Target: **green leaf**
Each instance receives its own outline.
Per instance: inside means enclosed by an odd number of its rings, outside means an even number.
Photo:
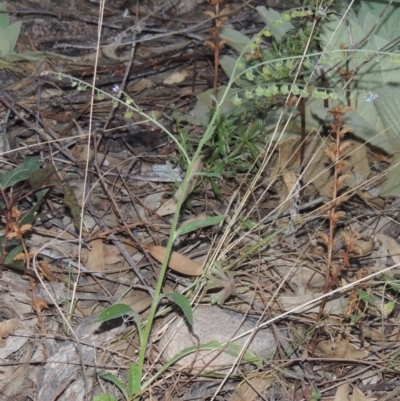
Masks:
[[[242,53],[244,49],[248,46],[250,42],[250,38],[236,30],[231,28],[223,27],[220,34],[220,38],[228,41],[229,46],[233,48],[238,54]]]
[[[254,364],[258,367],[259,367],[263,364],[262,363],[259,357],[257,357],[255,353],[248,349],[247,349],[243,355],[243,361]],[[235,357],[239,356],[240,352],[241,352],[243,347],[233,342],[229,342],[225,348],[223,348],[223,352]]]
[[[366,291],[362,290],[358,290],[358,296],[360,300],[365,302],[368,303],[373,303],[374,301],[374,300],[373,296],[367,293]]]
[[[5,189],[15,185],[20,182],[28,179],[33,172],[40,168],[39,162],[34,158],[30,157],[26,157],[22,163],[16,168],[13,171],[0,175],[0,188]]]
[[[35,205],[26,213],[20,221],[20,225],[28,224],[32,224],[35,220],[35,214],[44,200],[45,195],[48,193],[49,189],[47,188],[45,189],[36,193],[37,201]]]
[[[98,374],[98,376],[104,380],[108,381],[116,385],[120,390],[123,394],[127,400],[129,399],[127,391],[125,386],[116,376],[109,372],[105,371],[100,371],[96,373]]]
[[[24,267],[25,263],[23,260],[15,261],[14,262],[14,257],[19,254],[23,252],[23,248],[22,245],[18,245],[9,252],[6,256],[4,261],[4,265],[10,267],[18,268],[20,269]]]
[[[16,45],[20,32],[22,24],[22,21],[17,21],[9,26],[6,30],[7,35],[10,43],[10,49],[9,53],[11,53],[14,49]]]
[[[398,1],[394,1],[391,6],[389,6],[374,33],[376,35],[386,39],[389,41],[394,39],[400,35],[400,26],[397,21],[400,21],[400,10]],[[364,31],[369,31],[374,24],[378,21],[378,17],[384,10],[387,4],[384,2],[378,2],[362,1],[360,9],[358,13],[358,18],[363,27]]]
[[[385,280],[388,284],[393,290],[399,292],[400,294],[400,280],[393,279],[392,277],[385,275],[384,278]]]
[[[212,189],[214,193],[218,199],[222,199],[222,194],[218,185],[216,181],[213,177],[211,177],[209,178],[212,188]]]
[[[182,119],[196,125],[201,126],[207,126],[210,121],[211,117],[210,111],[212,106],[212,100],[211,96],[213,91],[214,90],[210,89],[198,95],[196,104],[192,111],[188,114],[182,117]],[[236,106],[230,101],[226,101],[221,108],[221,115],[227,115],[236,109]],[[220,101],[223,95],[226,90],[226,86],[220,86],[218,89],[217,100]],[[227,99],[233,97],[238,91],[238,89],[230,88],[227,94]]]
[[[8,13],[4,13],[2,12],[7,11],[5,5],[2,3],[0,3],[0,12],[1,10],[0,17],[0,28],[5,29],[9,26],[9,15]]]
[[[390,154],[400,151],[400,121],[398,117],[398,111],[400,108],[400,91],[398,85],[386,84],[374,89],[369,93],[374,95],[374,100],[371,99],[371,95],[365,92],[357,100],[355,95],[352,99],[352,104],[358,104],[357,110],[347,112],[344,117],[345,125],[353,130],[353,134],[367,143],[377,147],[385,151]],[[331,120],[328,116],[328,109],[323,107],[321,100],[315,100],[308,103],[308,108],[313,116],[307,120],[319,127],[318,119],[327,123]]]
[[[10,53],[11,45],[6,33],[4,29],[2,28],[0,28],[0,56],[4,57],[6,55]]]
[[[242,70],[235,68],[237,62],[237,58],[227,55],[222,55],[220,58],[219,62],[221,67],[224,71],[227,76],[231,79],[239,86],[243,88],[250,87],[252,87],[254,84],[249,81],[245,79],[244,79],[237,78],[237,76]],[[236,76],[234,77],[233,75],[235,72]]]
[[[183,295],[179,293],[175,292],[170,292],[172,293],[167,293],[161,294],[158,300],[159,303],[163,298],[169,298],[180,307],[184,314],[188,322],[192,327],[193,325],[193,315],[191,306],[187,298]]]
[[[269,28],[278,44],[280,43],[287,33],[295,29],[294,25],[289,21],[285,20],[280,23],[275,22],[281,19],[281,14],[277,11],[270,8],[268,10],[265,6],[261,6],[256,8],[259,15],[265,24]]]
[[[96,322],[104,322],[127,315],[135,315],[135,314],[139,316],[139,322],[140,320],[140,316],[129,306],[125,304],[116,304],[107,308],[97,317]]]
[[[164,372],[172,365],[179,360],[184,357],[193,353],[200,351],[213,351],[221,349],[223,353],[224,352],[231,353],[229,354],[239,355],[239,349],[236,344],[230,343],[225,348],[222,344],[215,340],[200,345],[186,348],[171,358],[167,363],[163,365],[161,369],[147,381],[142,385],[142,388],[146,388],[152,383]],[[261,362],[259,358],[255,356],[254,352],[246,352],[244,356],[245,360],[258,366],[260,366]],[[233,346],[229,345],[233,344]]]
[[[379,196],[386,197],[400,197],[400,187],[399,183],[400,169],[400,154],[398,151],[394,156],[392,161],[388,169],[388,172],[385,178],[385,180],[379,192]]]
[[[176,237],[192,232],[204,227],[217,225],[224,220],[227,216],[228,215],[220,215],[222,216],[218,216],[208,217],[203,220],[199,220],[193,221],[189,223],[178,229],[177,229],[176,233]]]
[[[141,379],[138,364],[133,362],[130,365],[128,381],[128,393],[131,398],[134,394],[138,394],[141,390]]]
[[[95,396],[94,396],[93,400],[96,401],[117,401],[117,399],[112,395],[107,393],[103,393],[103,394]]]

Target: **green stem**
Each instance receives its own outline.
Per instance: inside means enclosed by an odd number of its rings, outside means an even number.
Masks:
[[[146,325],[144,330],[143,339],[144,343],[140,344],[140,348],[138,361],[139,377],[143,377],[143,368],[147,346],[160,297],[164,280],[166,274],[168,263],[171,253],[173,244],[175,240],[176,232],[181,208],[185,200],[183,196],[180,196],[176,208],[171,227],[169,240],[166,249],[166,254],[160,270],[159,278],[158,278],[152,304],[151,305]],[[193,166],[200,156],[202,148],[212,135],[215,129],[215,122],[220,111],[222,102],[220,103],[217,108],[210,122],[188,167],[186,175],[180,188],[181,194],[185,193],[192,175]]]

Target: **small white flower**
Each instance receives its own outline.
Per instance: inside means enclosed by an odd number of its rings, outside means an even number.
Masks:
[[[369,92],[368,97],[366,99],[367,102],[372,102],[378,98],[379,96],[378,94],[373,92]]]

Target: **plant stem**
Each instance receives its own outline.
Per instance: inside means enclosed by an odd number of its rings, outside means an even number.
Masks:
[[[185,200],[183,196],[180,196],[176,208],[171,227],[169,240],[166,249],[166,254],[160,269],[160,273],[157,282],[152,304],[151,305],[146,325],[144,330],[143,339],[144,343],[140,345],[139,357],[138,362],[139,377],[143,378],[143,370],[145,357],[147,346],[160,297],[164,280],[166,274],[168,263],[171,253],[173,244],[175,240],[176,232],[181,208]],[[206,131],[203,136],[195,153],[188,167],[186,175],[180,188],[182,194],[186,192],[186,189],[192,176],[193,167],[200,156],[202,148],[212,135],[215,129],[215,122],[220,111],[221,106],[218,106]]]

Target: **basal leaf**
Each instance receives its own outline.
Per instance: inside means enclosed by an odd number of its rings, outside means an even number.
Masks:
[[[367,96],[354,92],[352,99],[352,104],[357,104],[356,110],[351,110],[344,115],[345,126],[349,127],[353,130],[353,134],[367,143],[379,148],[390,154],[400,151],[400,118],[398,112],[400,109],[400,92],[397,85],[387,84],[378,87],[370,92]],[[308,104],[308,108],[314,117],[308,119],[308,123],[312,123],[317,126],[320,124],[315,122],[315,116],[320,121],[329,122],[328,109],[323,107],[321,100],[314,100]]]
[[[205,219],[193,221],[181,227],[176,231],[176,235],[177,237],[197,230],[204,227],[217,225],[224,220],[227,216],[228,215],[222,215],[218,216],[206,217]]]
[[[10,53],[13,51],[16,45],[20,32],[22,24],[22,21],[17,21],[9,26],[6,30],[7,35],[10,43]]]
[[[130,365],[128,380],[128,393],[131,398],[134,394],[138,394],[141,390],[141,378],[139,370],[138,364],[134,362],[133,361]]]
[[[400,197],[400,187],[399,183],[400,171],[400,152],[395,153],[394,157],[388,169],[388,172],[386,176],[385,180],[380,191],[379,190],[379,195],[383,197]]]
[[[3,57],[9,53],[10,53],[11,45],[7,35],[4,29],[2,28],[0,28],[0,56],[2,56]]]
[[[96,401],[117,401],[117,400],[113,395],[106,393],[102,393],[102,394],[94,396],[93,400]]]
[[[179,293],[175,292],[173,292],[169,293],[161,294],[159,298],[159,302],[163,298],[169,298],[180,307],[184,314],[188,322],[192,327],[193,323],[193,315],[191,306],[187,298],[183,295]]]
[[[0,188],[5,189],[15,185],[20,182],[28,179],[33,172],[40,168],[39,162],[34,158],[30,157],[26,157],[22,163],[16,168],[14,170],[4,174],[0,174]]]
[[[237,62],[237,58],[227,55],[222,55],[220,58],[220,64],[225,73],[229,78],[233,79],[233,82],[242,88],[251,87],[255,84],[247,80],[238,78],[234,79],[241,71],[240,69],[236,68],[235,67]],[[238,91],[234,89],[230,92],[237,93]],[[235,73],[235,77],[233,76]]]
[[[9,14],[4,11],[7,11],[6,8],[5,4],[1,3],[0,4],[0,12],[1,10],[0,17],[0,28],[5,29],[9,26]]]
[[[250,39],[250,38],[236,30],[231,28],[223,27],[220,34],[221,39],[227,40],[230,47],[232,47],[236,52],[240,54],[249,44],[251,40]]]
[[[131,307],[125,304],[116,304],[107,308],[103,311],[102,311],[98,317],[97,316],[96,322],[104,322],[127,315],[132,315],[137,314]],[[139,319],[140,321],[140,316]]]
[[[116,376],[109,372],[105,371],[100,371],[96,373],[98,374],[98,376],[104,380],[111,382],[117,386],[124,395],[127,400],[129,399],[128,394],[128,393],[125,386]]]

